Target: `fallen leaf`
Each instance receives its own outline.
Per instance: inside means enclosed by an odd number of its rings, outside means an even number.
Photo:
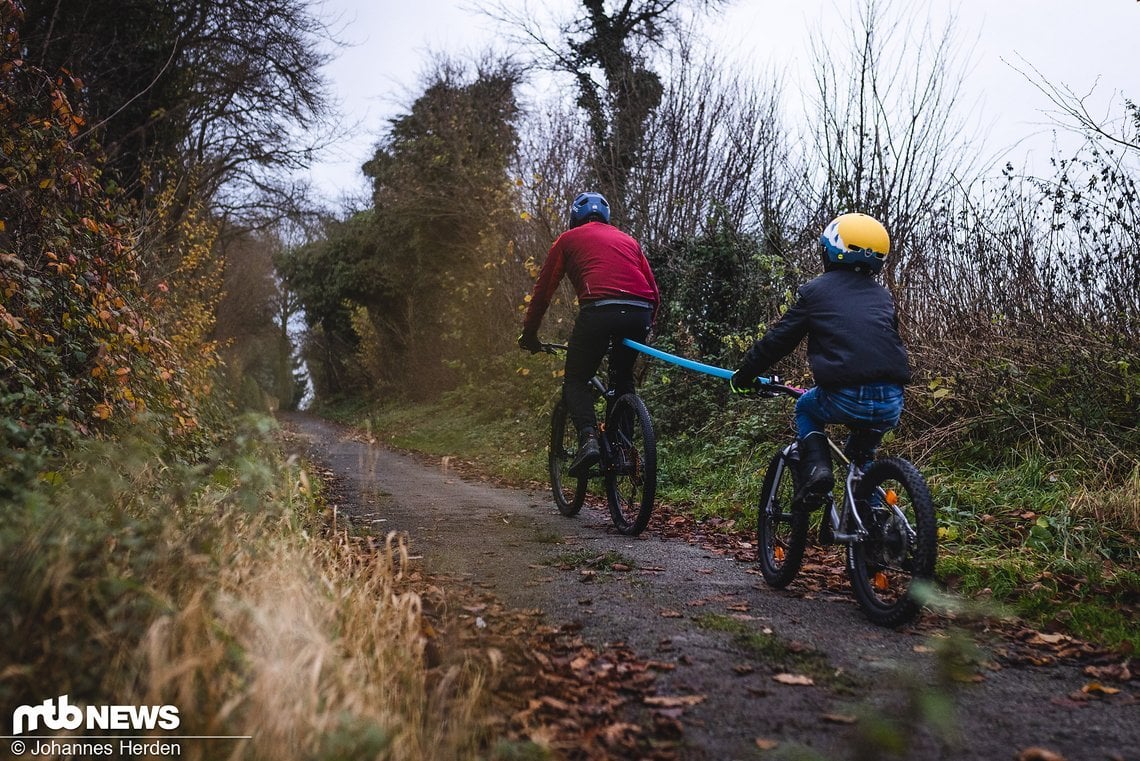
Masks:
[[[1116,694],[1120,692],[1119,688],[1107,687],[1095,681],[1084,685],[1081,689],[1085,694],[1097,693],[1101,693],[1109,695]]]
[[[850,715],[828,713],[821,716],[824,721],[840,724],[853,724],[857,723],[857,717]]]
[[[677,611],[669,609],[664,609],[660,611],[660,617],[671,618],[679,618],[683,617],[683,614]]]
[[[986,680],[982,674],[956,673],[951,676],[954,682],[963,683],[980,683]]]
[[[549,696],[544,696],[539,700],[540,705],[545,705],[557,711],[564,712],[569,712],[571,708],[569,704],[556,698]],[[534,701],[531,702],[533,706]]]
[[[773,676],[773,680],[783,684],[791,685],[804,686],[814,685],[814,681],[811,677],[804,675],[800,675],[788,673],[781,673]]]
[[[1056,644],[1071,641],[1070,637],[1064,634],[1059,633],[1053,634],[1048,634],[1039,632],[1035,632],[1027,641],[1032,644]]]
[[[755,741],[756,746],[761,750],[771,750],[779,746],[779,741],[763,738],[756,738]]]
[[[696,705],[702,702],[706,699],[706,695],[688,695],[686,696],[648,696],[644,698],[644,703],[651,706],[668,708],[690,706]]]
[[[1064,757],[1047,749],[1040,747],[1034,746],[1022,750],[1017,757],[1017,761],[1065,761]]]
[[[1123,663],[1100,666],[1088,666],[1082,671],[1086,676],[1090,676],[1100,680],[1109,680],[1113,681],[1126,682],[1131,680],[1133,676],[1127,661]]]
[[[737,664],[732,667],[734,672],[739,675],[745,675],[753,673],[755,671],[755,667],[750,664]]]
[[[641,729],[639,725],[628,723],[616,723],[603,728],[603,736],[607,745],[616,745],[621,739],[623,735],[640,733]]]

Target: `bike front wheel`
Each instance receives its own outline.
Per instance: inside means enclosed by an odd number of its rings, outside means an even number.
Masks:
[[[876,624],[889,627],[900,626],[912,620],[921,609],[921,602],[916,595],[916,586],[933,579],[937,552],[937,529],[933,502],[925,480],[913,464],[899,458],[888,458],[874,462],[864,474],[853,497],[868,535],[865,539],[847,546],[847,571],[855,595],[868,618]]]
[[[551,439],[548,457],[548,469],[554,498],[559,512],[566,516],[574,516],[579,512],[584,500],[588,483],[588,478],[574,476],[569,473],[569,466],[577,452],[578,442],[577,435],[564,402],[560,400],[553,409],[551,421]]]
[[[793,499],[797,489],[797,462],[790,447],[775,454],[770,463],[765,477],[758,509],[757,545],[761,572],[767,584],[778,589],[786,586],[799,574],[807,541],[808,525],[808,512],[801,509],[793,509]]]
[[[616,401],[608,417],[605,434],[608,440],[609,456],[604,466],[606,491],[612,520],[622,534],[634,536],[642,532],[650,520],[656,492],[656,451],[655,438],[649,414],[642,400],[635,394],[629,393],[622,396]]]

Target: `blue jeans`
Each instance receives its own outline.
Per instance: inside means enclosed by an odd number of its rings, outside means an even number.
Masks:
[[[892,383],[879,383],[846,388],[827,390],[817,387],[808,390],[797,402],[795,408],[795,422],[800,439],[814,432],[823,432],[827,424],[844,424],[852,428],[844,451],[853,462],[864,465],[872,460],[883,435],[897,425],[903,408],[903,386]]]

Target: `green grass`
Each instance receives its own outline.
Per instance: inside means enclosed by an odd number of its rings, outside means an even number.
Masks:
[[[564,553],[550,560],[545,564],[570,568],[577,568],[586,571],[592,571],[603,576],[608,576],[614,574],[616,564],[626,566],[625,570],[636,568],[636,562],[616,551],[607,551],[599,555],[596,550],[583,548]]]
[[[1081,638],[1107,645],[1140,648],[1140,634],[1135,627],[1140,581],[1140,550],[1135,532],[1088,511],[1073,496],[1088,492],[1089,473],[1026,454],[1017,465],[995,469],[962,469],[927,472],[939,517],[941,539],[938,573],[955,592],[968,598],[979,597],[994,601],[1038,627],[1059,628]]]
[[[1022,617],[1032,626],[1061,630],[1104,646],[1140,649],[1140,633],[1135,626],[1140,585],[1140,477],[1124,484],[1101,485],[1098,473],[1079,463],[1055,463],[1030,452],[1012,456],[1013,463],[1002,467],[951,466],[953,453],[941,452],[938,463],[920,463],[929,482],[938,512],[940,543],[938,574],[954,593],[966,599],[994,603]],[[354,410],[344,418],[371,429],[382,440],[394,446],[473,462],[483,472],[513,483],[546,481],[547,414],[556,389],[503,406],[501,398],[455,394],[437,403]],[[659,436],[659,500],[697,518],[716,516],[735,521],[738,526],[754,525],[755,503],[768,457],[788,437],[787,409],[732,404],[695,431]],[[905,447],[905,441],[889,445],[893,452]]]
[[[549,421],[545,414],[521,414],[511,417],[480,419],[476,410],[446,400],[440,402],[401,406],[388,406],[375,408],[341,407],[320,410],[321,414],[371,431],[379,440],[395,447],[437,456],[454,456],[473,463],[488,474],[516,482],[547,480],[547,454]]]
[[[826,655],[799,643],[756,629],[754,624],[744,620],[721,614],[709,613],[695,617],[694,621],[699,628],[730,634],[735,644],[758,661],[769,666],[775,671],[783,671],[810,676],[816,684],[851,689],[859,686],[850,676],[835,668],[828,660]]]

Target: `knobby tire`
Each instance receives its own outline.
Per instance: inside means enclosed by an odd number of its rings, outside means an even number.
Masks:
[[[564,402],[559,400],[553,409],[551,420],[551,438],[548,457],[548,470],[554,498],[560,514],[570,517],[577,515],[584,501],[588,484],[588,477],[575,477],[569,473],[569,466],[577,451],[577,434]]]
[[[809,513],[801,509],[792,510],[793,500],[798,484],[797,461],[782,449],[772,457],[763,484],[758,510],[757,542],[761,572],[768,586],[779,589],[786,587],[799,573],[807,541]]]
[[[847,569],[852,588],[864,612],[872,622],[887,627],[898,627],[912,620],[921,611],[921,602],[916,595],[916,584],[933,580],[937,551],[937,528],[933,502],[925,480],[914,465],[900,458],[885,458],[872,464],[863,475],[855,495],[856,504],[865,512],[863,520],[869,534],[865,540],[848,546]],[[887,502],[896,501],[896,507],[904,513],[912,531],[907,531],[903,522],[887,504],[872,508],[867,503],[876,493],[876,486],[889,491]]]
[[[646,528],[651,516],[656,492],[656,442],[649,414],[642,400],[634,393],[622,395],[615,403],[608,417],[605,434],[610,442],[610,462],[604,463],[606,492],[613,524],[623,535],[636,536]]]

